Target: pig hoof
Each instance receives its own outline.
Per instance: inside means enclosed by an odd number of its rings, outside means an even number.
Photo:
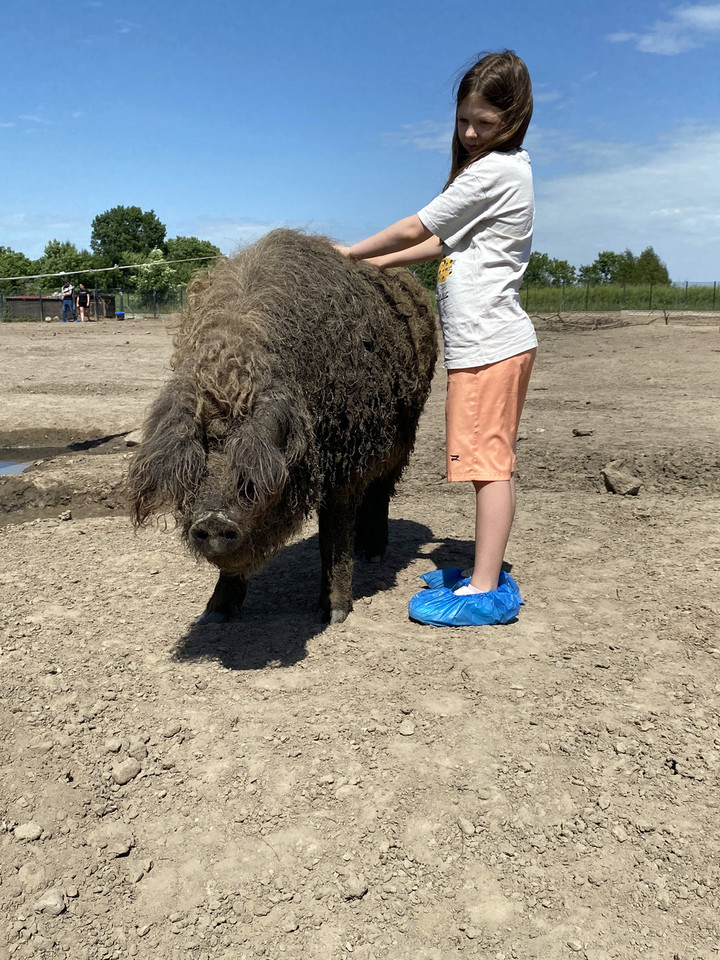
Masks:
[[[342,608],[332,608],[328,620],[329,624],[336,624],[344,622],[349,614],[350,610]]]
[[[230,621],[231,616],[220,611],[212,611],[206,610],[196,619],[196,624],[200,626],[226,623]]]

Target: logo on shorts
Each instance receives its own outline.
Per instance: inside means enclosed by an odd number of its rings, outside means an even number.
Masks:
[[[450,455],[450,460],[454,462],[457,461],[459,461],[460,457],[460,455]]]

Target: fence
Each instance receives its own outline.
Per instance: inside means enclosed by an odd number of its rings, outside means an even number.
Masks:
[[[123,318],[129,314],[139,314],[157,316],[182,310],[185,299],[185,287],[177,287],[161,294],[154,290],[144,294],[125,292],[119,289],[107,291],[96,289],[88,291],[90,302],[85,313],[93,320]],[[0,293],[0,322],[24,321],[36,321],[60,319],[62,314],[62,298],[57,291],[26,293],[21,289],[8,293]]]
[[[689,282],[680,285],[658,284],[637,285],[621,284],[563,284],[548,286],[522,285],[520,292],[522,304],[526,311],[536,313],[549,313],[583,311],[617,311],[622,310],[657,311],[714,311],[720,309],[720,300],[717,281],[711,284],[694,284]]]
[[[644,311],[720,311],[720,300],[717,281],[711,284],[694,284],[689,282],[681,285],[655,284],[642,285],[614,284],[565,284],[546,286],[523,285],[520,290],[522,306],[530,313],[547,313],[633,310]],[[185,300],[185,287],[179,286],[161,294],[155,291],[143,294],[116,289],[108,291],[90,290],[89,317],[100,319],[139,313],[154,317],[182,310]],[[27,320],[40,320],[61,316],[62,302],[57,292],[27,294],[19,290],[11,294],[0,294],[0,321]]]

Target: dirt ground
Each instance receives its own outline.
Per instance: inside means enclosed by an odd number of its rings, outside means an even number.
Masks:
[[[392,506],[391,545],[382,564],[357,566],[354,611],[344,624],[323,628],[314,620],[319,564],[314,523],[252,582],[242,621],[221,627],[194,627],[214,584],[213,570],[190,559],[173,529],[132,530],[122,502],[127,440],[168,370],[169,339],[161,321],[0,325],[0,447],[69,445],[67,452],[0,482],[0,958],[298,960],[442,960],[457,953],[494,960],[541,958],[704,960],[720,957],[720,727],[719,470],[720,329],[717,319],[637,318],[539,322],[541,345],[519,443],[519,509],[508,558],[526,602],[516,623],[503,627],[435,629],[408,621],[407,604],[423,571],[471,560],[472,502],[468,485],[446,485],[443,460],[443,370],[438,371],[410,469]],[[636,496],[608,492],[601,470],[615,459],[642,485]]]

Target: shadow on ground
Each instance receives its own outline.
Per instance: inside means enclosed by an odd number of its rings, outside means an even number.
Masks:
[[[263,668],[292,666],[305,658],[309,641],[327,627],[317,619],[317,603],[320,581],[320,565],[317,534],[286,548],[251,580],[241,618],[222,625],[200,625],[194,622],[179,642],[174,653],[177,660],[216,659],[230,670],[258,670]],[[385,558],[379,563],[355,563],[354,594],[355,602],[396,586],[398,574],[416,558],[421,546],[433,541],[433,533],[427,526],[409,520],[390,520],[389,547]]]

